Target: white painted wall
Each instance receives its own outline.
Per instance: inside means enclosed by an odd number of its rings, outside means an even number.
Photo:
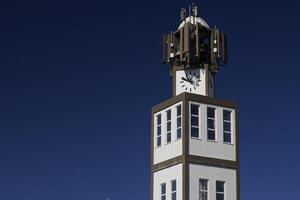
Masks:
[[[216,199],[216,181],[224,181],[225,183],[225,200],[236,200],[236,189],[237,191],[236,184],[236,170],[222,168],[206,166],[191,164],[189,165],[190,173],[189,177],[190,189],[190,200],[195,200],[199,199],[199,180],[200,178],[204,179],[208,179],[208,195],[209,195],[208,199],[212,199],[210,200]]]
[[[154,173],[154,178],[153,182],[154,186],[153,187],[153,193],[154,200],[161,200],[160,196],[161,192],[161,190],[160,186],[162,183],[166,183],[166,199],[169,200],[171,199],[171,182],[172,180],[176,180],[177,188],[176,198],[177,200],[181,200],[182,198],[182,164],[179,164],[166,169],[164,169]]]
[[[182,139],[177,140],[176,135],[176,106],[181,105],[183,111],[182,102],[178,103],[173,105],[169,107],[168,108],[154,114],[154,164],[156,164],[175,157],[182,155]],[[156,134],[156,123],[157,125],[156,116],[161,113],[162,119],[162,140],[161,147],[156,147],[157,141]],[[170,109],[171,109],[171,138],[172,138],[171,143],[167,144],[166,127],[166,120],[167,118],[166,111]],[[183,128],[182,130],[182,136],[183,134]]]
[[[223,107],[209,105],[207,104],[201,104],[194,102],[189,102],[191,103],[200,105],[200,116],[199,120],[200,130],[200,139],[195,139],[191,138],[191,134],[189,134],[190,139],[189,142],[189,154],[194,155],[221,159],[225,159],[229,160],[236,161],[236,154],[235,152],[236,148],[235,139],[236,135],[235,124],[235,111],[231,109]],[[231,117],[232,121],[232,144],[225,144],[223,141],[223,109],[230,110],[233,112]],[[207,106],[216,108],[216,116],[215,120],[216,126],[216,141],[207,141]]]

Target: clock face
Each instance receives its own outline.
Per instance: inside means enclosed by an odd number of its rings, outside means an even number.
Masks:
[[[196,69],[192,70],[186,70],[178,71],[176,75],[177,89],[178,93],[186,92],[195,93],[199,93],[199,90],[201,90],[201,85],[202,79],[204,76],[204,70],[202,69]]]

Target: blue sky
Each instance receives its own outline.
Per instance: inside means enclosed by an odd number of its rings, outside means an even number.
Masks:
[[[170,97],[172,90],[171,80],[161,61],[161,42],[163,34],[175,29],[178,25],[180,8],[189,5],[190,1],[36,1],[24,1],[12,0],[8,2],[1,1],[0,10],[0,67],[0,200],[67,200],[94,200],[98,199],[123,200],[150,199],[150,113],[151,107]],[[216,25],[229,35],[229,64],[220,70],[216,84],[217,97],[237,101],[240,108],[241,176],[241,196],[243,200],[262,199],[280,200],[285,199],[300,199],[299,182],[300,173],[299,120],[300,85],[299,74],[300,70],[299,55],[299,2],[290,0],[278,2],[269,0],[236,1],[232,0],[222,1],[212,0],[208,1],[196,1],[200,8],[200,14],[211,26]]]

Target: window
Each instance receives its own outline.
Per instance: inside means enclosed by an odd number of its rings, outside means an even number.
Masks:
[[[176,200],[176,180],[172,180],[174,181],[171,181],[171,200]]]
[[[216,181],[216,200],[224,200],[225,198],[225,189],[224,191],[225,182],[220,181]]]
[[[161,200],[166,200],[166,185],[167,184],[163,183],[161,185]]]
[[[208,200],[208,180],[206,179],[200,179],[199,182],[199,199],[202,200]]]
[[[177,126],[176,133],[177,139],[180,139],[182,134],[182,112],[181,105],[179,105],[176,107],[176,111],[177,121],[176,120]]]
[[[231,111],[227,110],[223,110],[223,137],[224,143],[232,143],[232,138],[231,121]]]
[[[161,120],[162,122],[161,118],[161,114],[160,114],[156,116],[156,133],[157,137],[156,146],[159,147],[161,146]]]
[[[199,105],[193,104],[191,104],[190,111],[190,123],[191,131],[190,129],[191,135],[191,137],[194,138],[199,138]]]
[[[207,139],[210,140],[216,140],[215,133],[215,108],[208,107],[207,110]]]
[[[167,110],[166,112],[167,116],[166,129],[167,130],[166,133],[167,143],[170,143],[171,141],[171,110]]]

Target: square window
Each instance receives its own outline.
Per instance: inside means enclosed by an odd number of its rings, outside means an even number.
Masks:
[[[224,194],[222,194],[218,193],[217,196],[217,198],[215,199],[220,200],[224,200]]]
[[[171,120],[171,110],[168,110],[167,113],[167,119],[168,121]]]
[[[230,121],[231,121],[231,111],[225,110],[223,110],[223,120]]]
[[[231,123],[229,122],[224,121],[223,124],[224,131],[229,132],[231,132]]]
[[[158,126],[157,129],[157,136],[160,136],[161,134],[161,126]]]
[[[160,125],[161,123],[161,114],[157,115],[157,125]]]
[[[213,108],[207,108],[207,114],[208,118],[215,118],[215,109]]]
[[[207,125],[208,127],[206,128],[211,129],[215,129],[215,120],[213,119],[207,119]]]
[[[181,137],[181,128],[178,128],[177,131],[177,139],[180,139]]]
[[[191,119],[191,125],[194,126],[199,126],[199,118],[195,116],[192,116]]]
[[[211,140],[215,140],[215,131],[213,130],[208,130],[208,135],[207,136],[208,138],[206,139]]]
[[[199,115],[199,106],[197,105],[192,104],[191,107],[191,114],[194,115]]]
[[[224,182],[220,181],[216,181],[216,191],[219,192],[224,192]]]
[[[167,143],[170,143],[171,141],[171,132],[168,132],[167,135]]]
[[[161,137],[158,137],[157,140],[157,147],[160,147],[161,145]]]
[[[224,132],[224,142],[229,143],[231,143],[231,134],[226,132]]]
[[[195,138],[199,138],[199,128],[193,127],[191,127],[191,137]]]
[[[180,105],[176,107],[177,111],[177,116],[181,116],[181,105]]]
[[[181,127],[181,117],[178,117],[177,120],[177,127]]]
[[[167,122],[167,131],[171,131],[171,122]]]

